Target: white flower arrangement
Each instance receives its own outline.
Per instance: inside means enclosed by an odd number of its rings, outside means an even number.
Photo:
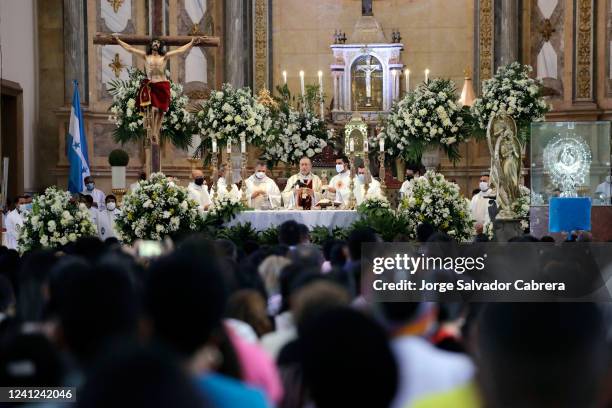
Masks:
[[[146,132],[143,115],[136,106],[142,80],[146,78],[145,72],[135,68],[128,68],[129,77],[127,81],[115,80],[110,83],[109,92],[112,96],[113,100],[109,109],[110,113],[109,120],[117,126],[114,135],[116,141],[123,143],[141,140],[146,136]],[[184,149],[190,145],[193,131],[192,115],[187,111],[188,97],[184,95],[182,85],[169,81],[171,89],[170,105],[168,111],[164,114],[160,134],[162,141],[168,140],[176,147]]]
[[[416,228],[423,223],[429,223],[435,228],[447,234],[460,242],[469,240],[473,233],[474,221],[471,216],[468,202],[460,193],[459,186],[446,180],[443,175],[429,170],[425,175],[410,181],[410,192],[400,205],[399,210],[404,213],[409,225],[408,232],[412,239],[416,239]]]
[[[154,173],[148,180],[140,181],[138,189],[127,194],[124,198],[122,211],[116,220],[116,226],[122,241],[129,245],[138,239],[151,240],[160,240],[169,235],[183,232],[200,230],[203,224],[202,214],[198,211],[196,202],[188,198],[188,194],[185,188],[178,186],[174,183],[169,181],[163,173]]]
[[[446,79],[434,79],[425,83],[420,84],[415,90],[407,94],[401,101],[394,105],[387,119],[383,130],[380,135],[369,142],[377,145],[380,139],[384,137],[386,153],[392,157],[401,157],[410,162],[418,162],[426,149],[430,147],[440,147],[453,162],[460,158],[458,144],[470,136],[470,116],[468,110],[463,108],[458,101],[458,97],[454,83]]]
[[[518,62],[499,67],[494,77],[483,82],[482,96],[475,100],[471,110],[479,128],[485,131],[491,117],[497,114],[506,113],[516,121],[519,128],[525,128],[532,122],[544,121],[544,116],[550,109],[542,94],[543,82],[539,79],[534,79],[529,76],[532,71],[532,67]]]
[[[272,124],[268,108],[259,102],[253,96],[249,87],[236,89],[227,83],[222,86],[222,91],[213,91],[208,99],[201,104],[195,114],[195,121],[196,131],[203,137],[199,148],[203,152],[212,152],[212,140],[216,139],[218,150],[230,143],[239,145],[243,136],[247,143],[257,146],[262,146],[272,141],[274,137],[270,132]]]
[[[287,105],[276,114],[273,127],[275,136],[273,141],[262,146],[263,151],[262,158],[273,163],[283,162],[293,165],[297,164],[301,158],[305,156],[311,158],[318,154],[320,154],[327,145],[331,135],[327,129],[325,123],[316,115],[309,111],[303,112],[298,111]]]
[[[390,204],[387,198],[381,195],[377,195],[375,196],[368,197],[358,206],[357,210],[361,213],[368,214],[380,215],[393,212]]]
[[[494,226],[493,222],[489,221],[487,222],[485,222],[483,226],[483,234],[484,234],[488,237],[489,241],[493,241],[494,239]]]
[[[220,225],[231,220],[239,213],[248,209],[242,204],[241,195],[235,194],[234,192],[220,189],[213,197],[211,206],[207,216],[207,222],[213,224]]]
[[[25,219],[20,231],[18,241],[18,248],[20,253],[37,249],[59,247],[75,241],[84,236],[93,236],[98,233],[90,218],[90,214],[85,205],[73,201],[69,192],[59,190],[54,186],[46,189],[43,195],[34,198],[31,212],[26,213]]]

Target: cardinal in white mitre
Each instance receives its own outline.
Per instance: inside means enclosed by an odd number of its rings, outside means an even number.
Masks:
[[[326,190],[328,198],[333,201],[342,203],[346,206],[349,202],[350,182],[351,177],[350,174],[350,168],[348,158],[345,156],[338,156],[336,159],[336,170],[337,174],[331,179],[329,185]]]
[[[312,173],[312,163],[309,157],[302,157],[299,163],[300,169],[299,173],[290,177],[282,194],[282,197],[285,207],[298,207],[298,203],[296,201],[296,188],[300,188],[303,193],[310,195],[314,206],[320,200],[321,196],[322,183],[320,178],[316,175]]]
[[[256,164],[255,173],[246,180],[246,193],[249,207],[259,210],[268,209],[272,209],[280,207],[281,203],[281,193],[276,183],[266,175],[267,165],[264,161],[258,161]]]
[[[359,205],[366,199],[377,197],[383,197],[381,189],[380,182],[372,177],[370,177],[369,186],[368,184],[367,196],[365,193],[366,170],[364,165],[360,164],[358,167],[358,173],[354,180],[354,192],[357,205]]]

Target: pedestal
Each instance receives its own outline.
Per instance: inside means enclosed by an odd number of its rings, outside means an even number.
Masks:
[[[523,228],[522,230],[520,220],[495,220],[493,224],[494,232],[494,242],[508,242],[512,238],[524,235]]]

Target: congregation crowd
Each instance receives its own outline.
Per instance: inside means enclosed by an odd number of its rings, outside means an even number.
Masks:
[[[371,229],[354,230],[345,242],[332,240],[319,247],[310,243],[307,228],[291,220],[279,226],[279,245],[238,247],[228,240],[210,241],[198,234],[181,238],[158,257],[143,257],[137,247],[122,247],[114,237],[103,241],[91,236],[57,249],[23,254],[4,247],[0,248],[0,386],[77,386],[77,405],[85,407],[306,407],[310,408],[369,407],[603,407],[612,405],[609,322],[606,306],[592,303],[492,303],[488,304],[434,303],[369,303],[360,295],[361,244],[380,240]],[[450,239],[430,228],[420,228],[420,241]]]

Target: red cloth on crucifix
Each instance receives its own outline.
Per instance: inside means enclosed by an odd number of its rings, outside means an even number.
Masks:
[[[150,105],[159,109],[163,112],[165,112],[169,109],[171,92],[170,91],[170,81],[151,82],[149,79],[142,79],[137,102],[137,107],[140,109]]]

